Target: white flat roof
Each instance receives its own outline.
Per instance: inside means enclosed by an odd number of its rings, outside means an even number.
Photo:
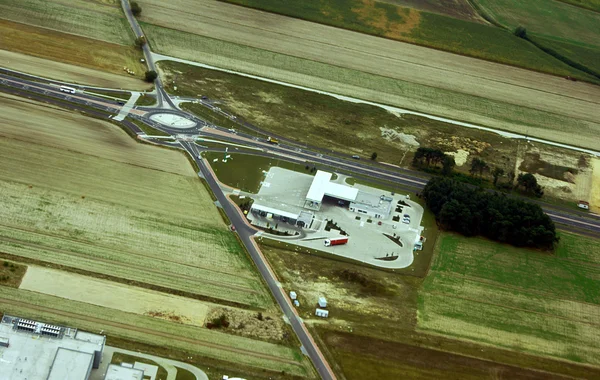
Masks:
[[[320,203],[325,195],[349,201],[354,201],[358,194],[358,189],[348,186],[331,182],[332,173],[322,171],[318,170],[314,178],[306,197],[307,200]]]
[[[314,177],[314,178],[307,194],[306,199],[312,201],[321,202],[325,194],[326,188],[330,181],[332,174],[330,173],[318,170]]]
[[[67,349],[61,347],[57,351],[50,373],[47,380],[87,380],[92,368],[93,360],[93,354]]]
[[[297,219],[299,215],[294,213],[288,212],[281,210],[261,205],[257,204],[252,204],[251,208],[256,210],[274,214],[277,215],[286,217],[292,219]]]
[[[358,195],[359,189],[340,184],[332,183],[331,182],[327,184],[325,191],[325,195],[349,201],[354,201]]]
[[[142,380],[145,372],[140,369],[132,368],[121,366],[114,364],[109,364],[104,380]]]

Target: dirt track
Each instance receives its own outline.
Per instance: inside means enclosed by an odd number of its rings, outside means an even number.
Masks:
[[[476,59],[325,26],[211,0],[176,0],[167,4],[158,0],[148,0],[141,2],[144,9],[144,21],[197,34],[326,63],[430,86],[442,88],[538,109],[595,122],[600,101],[600,87],[584,83],[574,83],[561,78]]]
[[[63,63],[45,59],[12,52],[0,49],[0,66],[11,69],[44,77],[67,82],[100,87],[116,88],[120,88],[132,90],[148,90],[151,86],[138,79],[122,75],[118,75],[102,71]]]

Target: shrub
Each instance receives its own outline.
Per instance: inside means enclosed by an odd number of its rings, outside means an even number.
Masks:
[[[155,81],[157,79],[158,75],[156,72],[157,71],[150,70],[145,72],[145,81],[151,83]]]
[[[132,14],[137,17],[141,14],[142,10],[141,6],[136,2],[134,0],[130,5]]]

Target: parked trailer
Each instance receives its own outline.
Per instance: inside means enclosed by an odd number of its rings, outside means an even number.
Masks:
[[[70,94],[75,94],[76,90],[73,88],[66,86],[60,86],[59,90],[63,92],[72,93]]]
[[[268,142],[272,144],[276,144],[275,145],[279,143],[279,141],[278,140],[274,138],[269,136],[267,139]]]
[[[324,241],[324,245],[328,247],[329,246],[342,245],[347,243],[348,241],[348,237],[338,237],[340,238],[335,238],[327,239]]]

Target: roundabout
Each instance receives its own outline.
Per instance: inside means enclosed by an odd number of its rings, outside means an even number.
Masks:
[[[150,116],[150,119],[155,122],[159,123],[163,125],[171,128],[182,129],[188,129],[196,126],[196,122],[176,114],[172,113],[155,113]]]

